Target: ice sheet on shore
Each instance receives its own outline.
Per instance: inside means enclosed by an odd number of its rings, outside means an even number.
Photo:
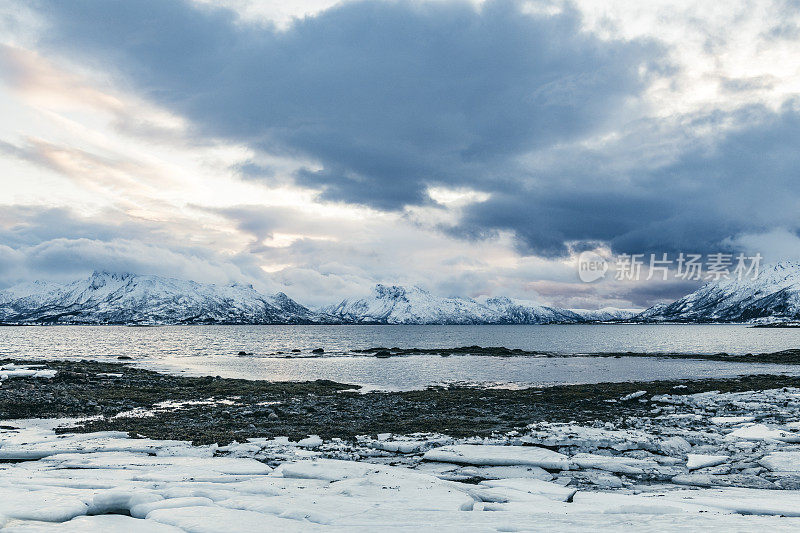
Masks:
[[[463,444],[457,445],[445,446],[424,452],[423,459],[430,461],[446,462],[482,466],[500,466],[529,465],[551,470],[565,470],[569,468],[569,458],[563,454],[543,448],[532,446],[502,446]]]
[[[736,439],[750,440],[779,441],[795,443],[800,443],[800,433],[773,428],[770,428],[763,424],[754,424],[745,426],[735,430],[729,434],[729,438]]]
[[[489,480],[482,481],[480,485],[492,488],[499,488],[508,489],[529,494],[540,495],[556,501],[571,502],[577,491],[577,488],[564,487],[555,483],[529,478],[509,478],[511,479]]]
[[[4,533],[125,533],[186,533],[183,529],[153,521],[138,520],[124,515],[99,515],[97,516],[80,516],[67,522],[59,523],[51,523],[31,522],[12,525],[4,529]]]
[[[644,474],[646,470],[653,470],[657,469],[659,465],[654,461],[621,456],[608,456],[579,453],[571,458],[572,462],[579,467],[585,469],[596,469],[603,470],[615,473],[632,474]]]
[[[760,459],[759,463],[772,472],[790,472],[800,474],[800,451],[786,451],[784,452],[775,452],[767,455]]]
[[[165,453],[171,448],[180,447],[186,447],[188,443],[180,441],[160,441],[149,439],[130,439],[126,433],[113,431],[99,432],[88,435],[57,435],[46,427],[31,424],[25,427],[0,432],[0,460],[32,460],[60,454],[97,452],[123,452],[154,453],[158,451]]]
[[[729,460],[729,456],[725,455],[715,455],[693,454],[689,454],[687,457],[687,463],[686,465],[689,470],[693,470],[720,465]]]
[[[51,491],[44,490],[34,491],[18,490],[12,486],[0,486],[0,515],[9,518],[23,520],[32,520],[48,522],[63,522],[87,513],[88,504],[78,496],[55,490]]]
[[[651,398],[652,416],[611,423],[536,423],[515,432],[483,438],[459,439],[427,434],[366,436],[350,442],[309,437],[294,443],[287,438],[263,438],[222,446],[193,446],[186,442],[133,439],[120,432],[55,435],[54,423],[38,421],[0,422],[0,455],[23,462],[0,463],[0,527],[5,519],[7,531],[193,531],[207,533],[238,531],[380,531],[437,529],[442,531],[553,530],[564,531],[619,530],[800,530],[800,446],[794,442],[800,419],[800,390],[784,389],[771,391],[660,396]]]
[[[24,377],[29,378],[52,378],[57,374],[57,370],[42,368],[37,366],[10,364],[0,365],[0,382],[7,379]]]

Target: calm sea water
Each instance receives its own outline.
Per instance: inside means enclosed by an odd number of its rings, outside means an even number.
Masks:
[[[725,363],[695,360],[572,357],[564,358],[453,356],[422,355],[382,359],[352,355],[352,350],[377,346],[411,348],[439,348],[471,345],[496,346],[570,354],[602,352],[699,353],[760,353],[800,347],[800,329],[754,329],[739,325],[550,325],[546,326],[171,326],[148,328],[105,326],[0,327],[0,356],[34,358],[88,358],[106,360],[125,354],[146,367],[173,372],[255,379],[288,380],[328,379],[375,388],[396,390],[420,388],[433,384],[458,382],[516,386],[613,381],[717,377],[763,372],[800,374],[800,368],[778,365]],[[275,353],[299,349],[303,358],[283,358]],[[325,357],[309,357],[312,349],[323,347]],[[252,357],[237,357],[239,351],[253,352]]]

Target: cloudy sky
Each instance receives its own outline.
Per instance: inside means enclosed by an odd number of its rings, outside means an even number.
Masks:
[[[800,257],[800,2],[790,0],[707,2],[672,0],[481,1],[185,0],[0,0],[0,288],[28,279],[74,279],[97,269],[164,275],[216,283],[249,282],[267,292],[282,290],[305,304],[318,305],[365,292],[375,283],[417,284],[441,295],[508,296],[571,307],[641,307],[682,295],[694,286],[681,280],[581,283],[575,271],[576,254],[587,249],[606,254],[759,252],[769,261]]]

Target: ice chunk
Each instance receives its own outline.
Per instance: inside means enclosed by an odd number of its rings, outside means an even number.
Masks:
[[[800,452],[774,452],[764,457],[758,462],[763,466],[769,470],[775,472],[800,472]]]
[[[511,479],[490,480],[482,481],[480,485],[492,488],[507,488],[532,494],[541,495],[553,500],[567,502],[571,502],[577,490],[546,481],[529,478],[509,478]]]
[[[484,466],[532,465],[551,470],[565,470],[569,468],[569,460],[567,456],[547,449],[533,446],[503,446],[462,444],[446,446],[427,451],[423,456],[424,460]]]
[[[528,466],[516,465],[514,466],[470,466],[457,468],[454,472],[469,478],[493,479],[516,478],[526,478],[539,479],[545,481],[552,481],[553,475],[540,467],[534,466]]]
[[[776,489],[780,487],[769,481],[754,475],[739,474],[721,475],[699,473],[695,472],[690,474],[681,474],[673,477],[672,482],[676,484],[704,487],[742,487],[766,489]]]
[[[154,475],[156,479],[161,475],[167,474],[182,478],[187,478],[218,477],[222,475],[238,476],[268,474],[272,469],[267,465],[252,458],[218,457],[204,457],[191,454],[176,456],[154,456],[137,453],[115,452],[73,453],[53,455],[43,459],[49,466],[61,468],[123,469],[140,471],[147,475]]]
[[[527,443],[548,447],[575,447],[582,451],[588,452],[601,448],[609,448],[620,451],[635,449],[653,449],[655,445],[653,436],[641,431],[631,430],[617,430],[609,428],[587,427],[574,424],[560,424],[539,423],[529,426],[531,432],[520,439]]]
[[[74,496],[60,493],[55,490],[21,490],[12,486],[0,488],[0,515],[11,519],[34,520],[49,522],[63,522],[78,516],[86,514],[88,507],[84,501]]]
[[[124,432],[100,432],[89,434],[67,434],[56,436],[50,430],[45,434],[31,429],[27,429],[14,437],[6,439],[0,447],[0,459],[21,460],[33,460],[54,455],[74,453],[88,454],[98,452],[157,453],[176,448],[182,448],[186,451],[191,450],[189,443],[178,441],[160,441],[148,439],[130,439]]]
[[[780,441],[792,443],[796,443],[800,442],[800,434],[777,429],[770,428],[762,424],[755,424],[742,427],[731,432],[727,437],[732,439],[776,441]]]
[[[329,459],[319,459],[315,460],[307,460],[283,464],[275,470],[279,474],[287,478],[316,479],[330,481],[335,481],[355,477],[363,477],[373,466],[363,463]]]
[[[4,366],[0,366],[0,381],[12,378],[25,378],[29,377],[38,378],[52,378],[57,374],[57,370],[46,369],[42,369],[34,367],[10,364]]]
[[[626,401],[639,398],[647,394],[647,391],[643,390],[635,392],[634,392],[619,398],[619,401]]]
[[[88,514],[128,513],[132,507],[142,504],[160,501],[164,499],[163,496],[151,491],[143,490],[135,490],[120,488],[100,492],[94,496],[88,510]]]
[[[67,522],[50,524],[34,523],[21,523],[3,530],[4,533],[94,533],[100,532],[105,533],[186,533],[181,529],[169,525],[147,520],[141,520],[122,515],[99,515],[97,516],[80,516]]]
[[[144,518],[152,511],[158,509],[168,509],[184,507],[199,506],[205,506],[214,505],[211,499],[203,497],[184,497],[182,498],[176,498],[164,499],[147,503],[141,503],[130,508],[130,515],[136,518]]]
[[[800,503],[796,491],[762,491],[750,489],[723,489],[715,493],[701,492],[692,498],[693,501],[704,506],[744,515],[776,515],[784,517],[800,517]]]
[[[265,514],[257,512],[216,507],[183,507],[175,509],[158,509],[149,513],[148,520],[154,521],[175,526],[188,533],[229,533],[233,531],[237,533],[263,533],[267,531],[293,532],[312,531],[318,526],[312,523],[278,517],[270,514]]]
[[[316,448],[322,445],[323,443],[322,439],[317,435],[311,435],[306,438],[300,440],[297,443],[298,446],[306,448]]]
[[[717,417],[711,417],[710,420],[713,424],[722,425],[732,425],[739,424],[747,422],[751,422],[756,418],[752,416],[719,416]]]
[[[371,443],[371,447],[386,451],[407,454],[420,452],[424,447],[429,445],[428,441],[408,440],[398,440],[394,441],[382,440]]]
[[[598,469],[616,473],[629,474],[642,474],[647,470],[655,470],[658,466],[655,462],[646,460],[638,459],[622,456],[606,456],[582,453],[576,455],[571,458],[572,462],[581,468],[588,469]]]
[[[691,448],[691,444],[682,437],[678,436],[673,436],[660,442],[659,447],[664,454],[671,455],[682,455],[688,452]]]
[[[687,461],[686,465],[689,470],[692,470],[710,467],[722,464],[728,460],[730,456],[716,455],[688,454],[687,457]]]
[[[606,471],[594,470],[586,470],[577,472],[571,474],[575,479],[582,480],[602,488],[622,488],[624,485],[620,478]]]
[[[367,509],[393,509],[408,512],[415,510],[435,510],[446,511],[472,510],[474,499],[465,492],[460,484],[444,481],[430,475],[418,473],[412,470],[398,467],[384,467],[368,472],[363,478],[352,478],[332,483],[329,490],[334,494],[355,499]]]
[[[683,513],[685,511],[678,507],[674,506],[654,504],[629,504],[606,510],[605,514],[643,515],[667,515]]]

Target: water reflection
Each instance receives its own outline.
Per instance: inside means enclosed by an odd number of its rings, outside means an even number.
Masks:
[[[378,346],[436,348],[472,345],[497,346],[563,353],[601,352],[758,353],[800,347],[800,331],[793,329],[754,329],[739,325],[553,325],[549,326],[173,326],[150,328],[104,326],[0,327],[0,356],[19,357],[113,359],[121,355],[131,356],[138,364],[166,370],[258,379],[287,380],[328,379],[389,389],[407,389],[448,382],[494,383],[513,385],[568,383],[592,383],[606,381],[716,377],[763,372],[795,372],[793,367],[678,360],[621,358],[601,359],[580,357],[564,359],[507,358],[460,356],[413,356],[387,359],[353,356],[352,350]],[[325,357],[286,359],[276,355],[278,351],[288,355],[294,349],[307,357],[316,348],[325,348]],[[253,357],[236,357],[239,351],[253,352]]]

